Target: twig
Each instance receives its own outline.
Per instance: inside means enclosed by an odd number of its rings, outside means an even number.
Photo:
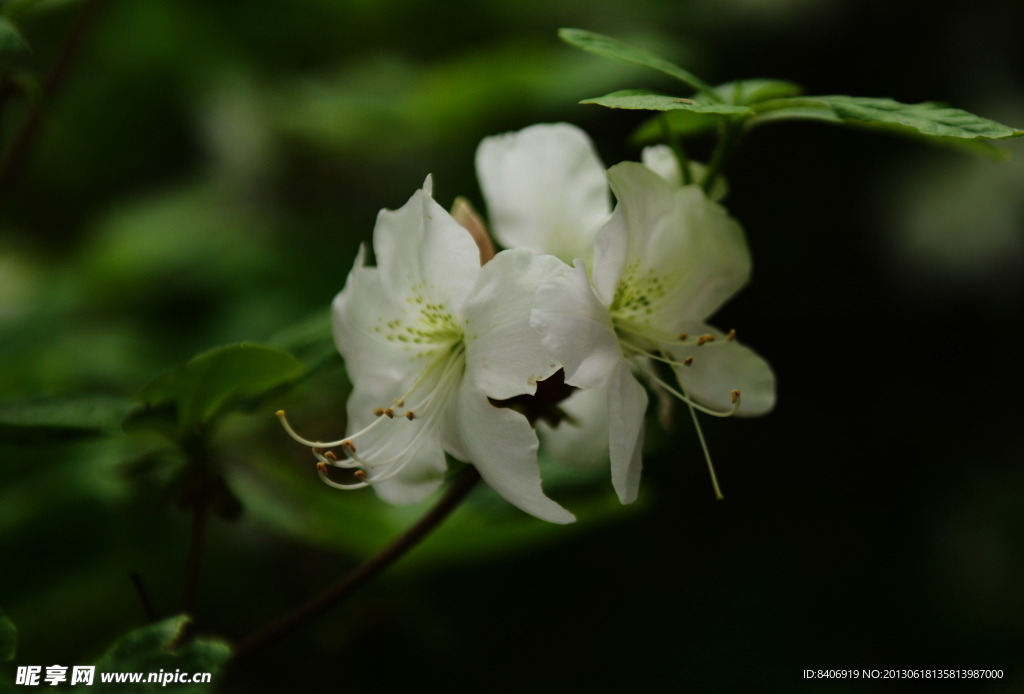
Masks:
[[[155,623],[157,619],[155,611],[139,574],[135,571],[130,571],[129,576],[139,597],[141,603],[148,623]]]
[[[42,109],[48,107],[62,83],[99,8],[102,0],[85,0],[77,15],[66,39],[46,78],[37,103],[32,106],[24,122],[0,162],[0,195],[6,193],[16,173],[23,162],[40,124]]]
[[[469,467],[455,480],[440,500],[422,517],[404,533],[379,552],[322,594],[275,622],[241,641],[234,650],[233,658],[238,658],[271,643],[287,633],[310,622],[322,612],[353,593],[365,583],[382,572],[413,547],[443,521],[468,494],[481,478],[475,467]]]
[[[205,495],[197,500],[193,507],[193,519],[187,569],[185,589],[182,606],[182,612],[192,614],[198,589],[202,564],[206,514]]]

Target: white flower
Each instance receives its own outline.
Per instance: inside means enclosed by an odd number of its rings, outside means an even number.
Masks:
[[[697,409],[713,415],[763,414],[774,406],[774,376],[764,360],[732,338],[706,325],[704,321],[748,281],[751,263],[741,227],[719,205],[707,198],[698,186],[674,187],[646,166],[629,161],[612,167],[607,175],[618,204],[613,215],[596,236],[592,285],[582,259],[540,287],[530,321],[547,349],[564,365],[566,383],[581,388],[607,388],[612,482],[623,504],[636,499],[640,476],[644,413],[649,399],[633,371]],[[662,361],[675,374],[678,389],[660,376],[650,360]]]
[[[566,123],[533,125],[520,131],[486,138],[480,144],[476,153],[476,169],[488,210],[488,217],[495,236],[502,245],[512,248],[525,248],[536,253],[550,254],[570,264],[576,258],[590,259],[595,235],[611,214],[611,205],[604,167],[589,138],[581,129]]]
[[[486,202],[493,231],[502,245],[554,255],[570,265],[578,258],[591,266],[596,235],[611,214],[608,184],[604,166],[584,130],[566,123],[532,125],[520,131],[486,138],[479,145],[476,155],[477,173]],[[570,417],[555,427],[538,420],[537,428],[547,449],[557,460],[577,466],[597,463],[607,459],[608,451],[606,393],[602,392],[576,392],[560,405]],[[656,145],[642,150],[642,162],[676,188],[682,186],[679,163],[667,145]],[[712,199],[719,200],[728,192],[724,180],[720,176],[712,188]],[[701,181],[706,168],[702,163],[690,161],[691,181]]]
[[[348,437],[323,444],[297,436],[281,417],[292,436],[315,451],[322,477],[332,486],[349,489],[373,485],[382,498],[397,505],[419,502],[439,485],[446,467],[445,452],[474,465],[487,483],[505,499],[534,516],[555,523],[572,523],[574,516],[543,494],[536,457],[537,437],[524,415],[489,403],[535,392],[537,383],[561,368],[542,347],[528,320],[536,289],[564,265],[559,260],[520,249],[503,251],[481,268],[480,251],[470,234],[431,198],[429,179],[399,211],[381,210],[373,233],[378,266],[366,267],[361,249],[346,285],[333,304],[334,339],[346,362],[353,390],[348,402]],[[359,469],[357,484],[339,484],[326,478],[326,465]],[[341,445],[347,458],[340,460],[324,448]]]

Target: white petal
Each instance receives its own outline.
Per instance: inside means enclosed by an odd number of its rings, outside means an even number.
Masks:
[[[634,162],[624,162],[609,169],[608,177],[622,209],[629,236],[629,249],[616,296],[626,299],[627,293],[621,291],[625,285],[631,288],[632,295],[644,299],[625,310],[624,317],[674,332],[685,321],[702,321],[712,314],[748,280],[751,266],[750,256],[741,227],[720,205],[709,200],[696,185],[674,189],[663,179],[645,166]],[[613,312],[624,307],[612,305]]]
[[[641,155],[642,163],[664,179],[673,187],[682,187],[682,183],[678,161],[669,145],[660,144],[644,148]],[[717,202],[725,198],[728,192],[728,186],[724,177],[719,175],[716,179],[709,194],[710,199]],[[702,163],[690,160],[690,176],[691,184],[696,185],[702,182],[706,174],[707,167]]]
[[[642,466],[641,458],[644,433],[644,417],[648,402],[647,393],[630,371],[623,360],[617,367],[609,384],[608,394],[610,459],[613,486],[623,504],[632,503],[637,497]]]
[[[674,359],[680,361],[692,355],[693,361],[692,366],[676,368],[692,398],[703,404],[718,410],[725,411],[731,408],[731,391],[735,389],[741,392],[739,416],[755,416],[764,414],[772,410],[776,399],[774,374],[768,363],[754,351],[735,340],[728,342],[721,331],[702,324],[690,324],[684,327],[690,335],[697,335],[709,333],[716,336],[715,342],[699,346],[667,348]]]
[[[620,278],[628,256],[630,236],[622,206],[618,205],[606,224],[599,231],[595,239],[593,276],[594,290],[603,305],[609,307],[613,302]]]
[[[525,249],[514,249],[501,252],[481,269],[480,276],[463,311],[467,360],[465,376],[490,397],[501,400],[536,391],[536,382],[547,378],[561,367],[542,345],[540,337],[530,326],[530,317],[535,295],[542,284],[568,269],[561,261],[551,255],[537,255]]]
[[[599,387],[607,383],[615,366],[624,360],[607,310],[600,302],[590,286],[585,263],[577,259],[574,269],[566,268],[538,289],[531,314],[530,325],[540,335],[543,346],[565,369],[565,383],[582,388]]]
[[[411,324],[409,310],[403,306],[396,306],[381,287],[381,275],[379,269],[365,266],[365,247],[361,247],[343,290],[335,297],[332,307],[332,323],[335,342],[346,363],[346,368],[353,384],[358,386],[380,374],[393,381],[402,382],[426,365],[422,358],[415,358],[431,349],[430,345],[403,342],[397,339],[398,332],[390,326]],[[404,391],[398,390],[383,401],[385,406]]]
[[[420,502],[428,496],[440,485],[447,467],[437,424],[423,420],[410,421],[401,417],[381,422],[378,427],[355,440],[357,454],[370,455],[370,462],[387,460],[402,453],[413,442],[413,447],[404,454],[401,462],[408,460],[396,476],[372,486],[383,500],[396,505],[407,505]],[[375,373],[365,380],[366,386],[354,388],[348,402],[348,436],[359,431],[377,419],[373,412],[374,407],[389,403],[390,399],[401,393],[402,384],[388,378],[386,374]],[[396,468],[382,467],[365,469],[371,478],[383,476]],[[430,427],[431,431],[423,432],[422,427]]]
[[[461,444],[458,448],[465,452],[468,462],[475,466],[486,483],[505,499],[522,510],[543,520],[561,524],[574,522],[576,517],[544,494],[537,459],[538,440],[525,417],[507,408],[499,408],[490,404],[485,394],[474,386],[468,379],[464,379],[459,390],[457,415],[449,420],[444,438],[457,438]]]
[[[429,305],[442,306],[442,313],[457,314],[477,278],[480,268],[479,251],[470,234],[462,227],[424,190],[417,190],[403,207],[397,210],[380,210],[374,230],[374,246],[383,290],[396,305],[412,308]]]
[[[588,467],[608,461],[608,399],[607,388],[594,388],[575,391],[558,406],[569,416],[554,427],[542,419],[537,420],[536,426],[542,445],[547,455],[557,461],[571,467]]]
[[[577,127],[564,123],[534,125],[517,132],[485,138],[476,152],[476,167],[493,231],[500,242],[507,247],[519,247],[556,256],[568,263],[579,257],[590,259],[595,234],[610,213],[609,193],[603,166],[586,134]]]

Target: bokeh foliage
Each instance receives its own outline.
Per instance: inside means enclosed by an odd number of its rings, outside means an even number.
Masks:
[[[674,79],[576,51],[557,41],[558,26],[584,26],[646,47],[716,84],[747,77],[790,79],[814,93],[870,94],[912,104],[940,99],[1019,127],[1024,123],[1019,5],[990,0],[953,18],[954,3],[857,3],[838,0],[731,0],[727,2],[406,2],[107,0],[45,118],[26,165],[0,202],[0,604],[19,632],[16,662],[0,666],[0,681],[18,664],[86,664],[146,620],[127,574],[139,572],[161,619],[179,612],[187,548],[190,469],[202,465],[204,483],[230,489],[235,521],[212,519],[196,629],[236,639],[313,594],[411,523],[424,509],[388,507],[368,492],[343,494],[320,485],[310,458],[281,433],[272,411],[283,406],[311,437],[343,430],[347,381],[325,315],[379,209],[401,205],[430,171],[442,205],[462,193],[484,210],[471,165],[479,138],[541,121],[569,120],[589,130],[607,164],[639,156],[634,143],[652,138],[643,112],[608,111],[576,102],[628,86],[675,94]],[[754,130],[729,169],[730,207],[747,228],[757,265],[754,282],[720,318],[768,357],[780,375],[780,410],[763,420],[708,425],[728,500],[714,504],[693,435],[680,417],[672,431],[652,433],[640,504],[620,508],[602,471],[572,472],[544,460],[546,487],[581,518],[575,528],[548,527],[481,489],[430,540],[359,598],[223,682],[230,691],[279,690],[301,674],[304,688],[336,685],[341,662],[371,662],[343,674],[354,691],[447,679],[458,690],[517,663],[506,684],[603,686],[790,689],[802,667],[1021,667],[1023,548],[1018,404],[997,398],[1021,378],[1012,342],[1020,333],[1021,155],[1004,166],[801,122]],[[74,20],[77,2],[4,4],[19,33],[0,23],[3,76],[0,134],[10,144]],[[214,348],[246,342],[296,355],[257,392],[235,393],[215,418],[216,402],[158,392],[161,383],[189,381],[187,363]],[[672,126],[684,135],[706,132],[713,122],[676,111]],[[179,443],[194,434],[212,455],[197,463]],[[963,222],[922,223],[929,211],[951,206]],[[132,407],[133,421],[165,424],[110,436]],[[384,685],[374,675],[384,657],[398,664]],[[706,162],[711,143],[698,139],[691,154]],[[883,49],[865,55],[865,34]],[[997,28],[977,16],[1004,16]]]

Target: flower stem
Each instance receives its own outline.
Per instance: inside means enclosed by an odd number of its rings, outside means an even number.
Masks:
[[[205,498],[200,498],[193,507],[192,531],[187,565],[186,582],[182,606],[182,612],[191,614],[194,608],[200,580],[202,564],[206,519],[206,507]]]
[[[723,166],[738,138],[739,126],[723,118],[720,138],[701,184],[706,194],[710,194],[713,185],[720,174]]]
[[[668,118],[667,113],[662,113],[660,120],[661,125],[664,136],[675,156],[680,169],[682,186],[690,185],[693,182],[691,174],[690,160],[677,135],[672,129]]]
[[[254,634],[242,640],[235,648],[232,657],[236,659],[271,643],[287,633],[308,623],[324,611],[350,595],[371,579],[384,571],[422,540],[446,518],[466,497],[481,477],[474,466],[467,466],[466,470],[460,474],[437,503],[412,526],[378,553],[369,559],[320,595]]]
[[[51,106],[53,99],[76,57],[78,50],[93,22],[99,8],[101,0],[87,0],[82,5],[56,59],[47,75],[37,103],[30,108],[29,113],[0,162],[0,195],[6,192],[24,161],[41,121],[42,110]]]

